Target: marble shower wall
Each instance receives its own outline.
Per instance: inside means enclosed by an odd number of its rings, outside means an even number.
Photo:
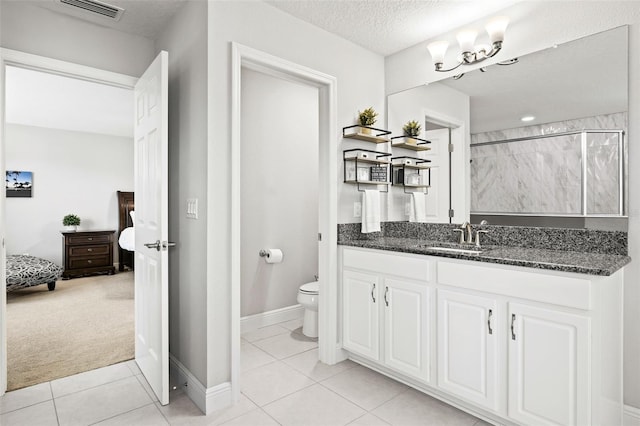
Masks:
[[[552,215],[581,214],[581,134],[473,147],[478,143],[588,129],[627,130],[627,112],[612,114],[471,135],[471,211],[489,213],[535,213]],[[591,133],[587,140],[587,201],[589,214],[618,214],[618,133],[597,134]]]

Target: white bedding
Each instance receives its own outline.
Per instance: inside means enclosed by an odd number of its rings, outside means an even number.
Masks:
[[[133,227],[126,227],[121,233],[118,241],[121,248],[130,251],[135,251],[135,233]]]

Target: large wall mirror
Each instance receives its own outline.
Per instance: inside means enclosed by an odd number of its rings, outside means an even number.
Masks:
[[[389,117],[393,117],[400,99],[421,96],[428,110],[437,112],[439,103],[446,109],[446,97],[425,99],[425,86],[435,94],[435,86],[469,96],[469,170],[457,170],[452,163],[451,173],[468,173],[469,210],[472,223],[485,219],[494,224],[557,226],[626,230],[627,195],[626,153],[626,135],[628,118],[628,28],[624,26],[517,58],[515,62],[504,57],[505,62],[389,96]],[[454,193],[460,189],[453,186],[449,189]],[[427,125],[429,118],[421,116]]]

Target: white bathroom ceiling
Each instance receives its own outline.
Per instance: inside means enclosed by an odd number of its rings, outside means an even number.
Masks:
[[[385,56],[389,55],[459,27],[496,12],[520,1],[521,0],[264,0],[268,3],[296,17]]]
[[[37,71],[7,66],[6,77],[6,123],[119,136],[133,138],[133,92],[129,90]]]

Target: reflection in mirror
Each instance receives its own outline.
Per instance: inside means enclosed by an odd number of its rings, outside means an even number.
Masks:
[[[505,66],[495,65],[467,73],[458,79],[450,78],[429,86],[441,85],[470,96],[470,201],[471,221],[477,223],[484,219],[493,224],[500,224],[583,227],[626,230],[626,183],[625,160],[628,100],[627,63],[627,27],[620,27],[542,51],[523,56],[513,65]]]

